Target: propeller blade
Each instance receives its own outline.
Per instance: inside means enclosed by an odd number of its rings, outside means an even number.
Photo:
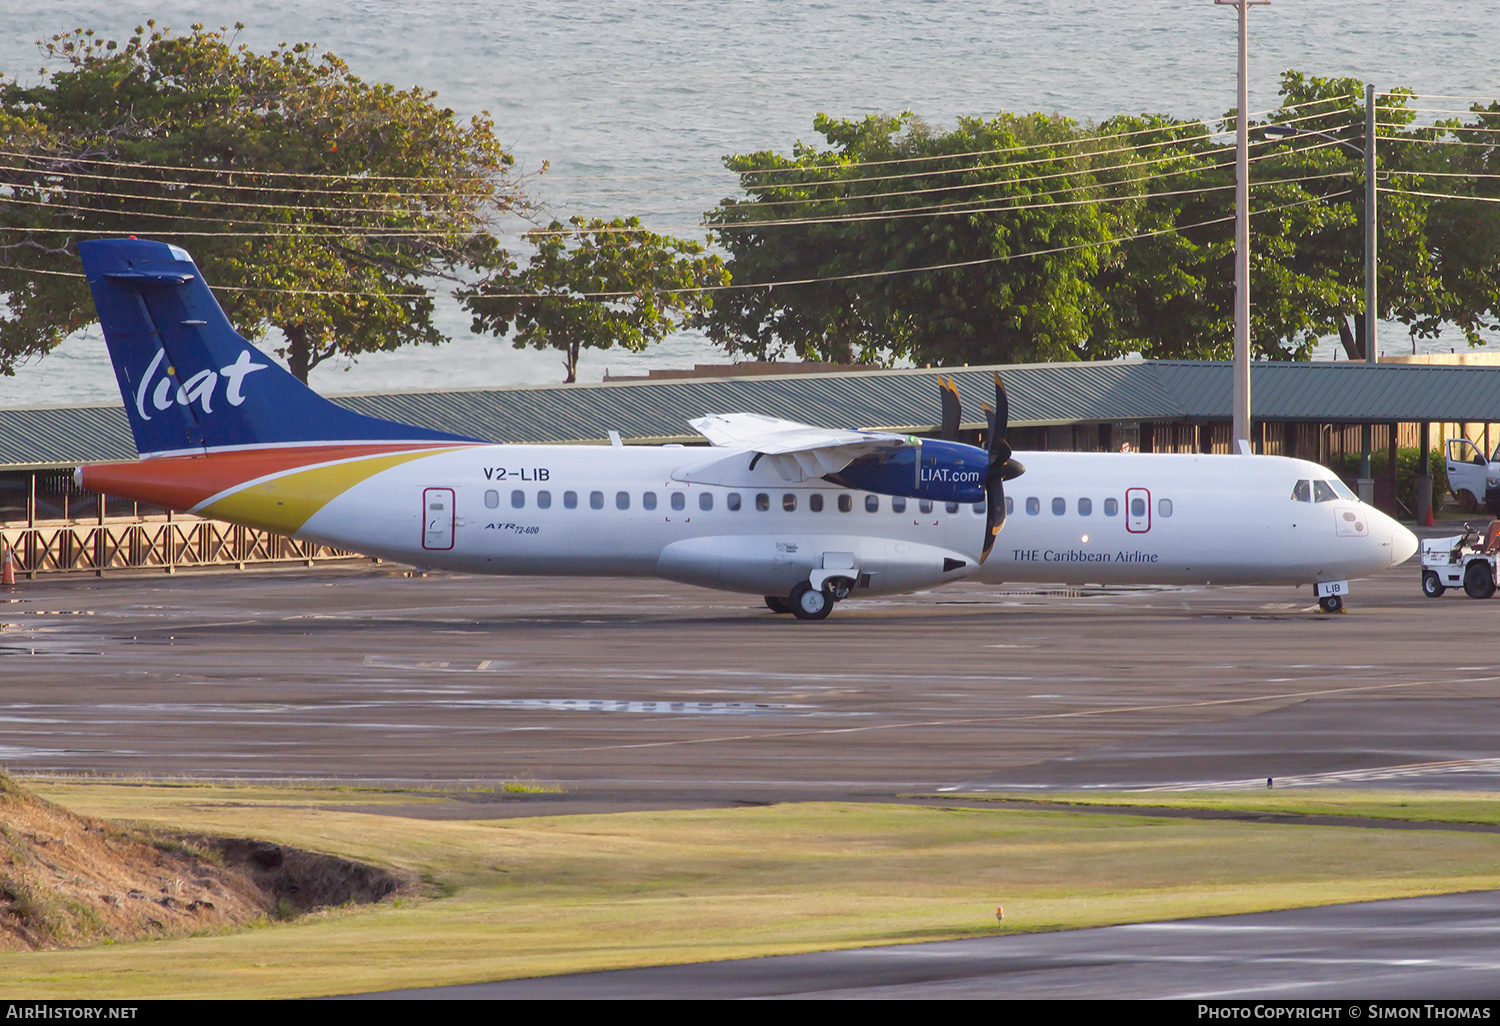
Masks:
[[[1008,399],[1000,375],[995,372],[995,406],[991,423],[989,442],[989,451],[991,466],[1008,461],[1011,455],[1012,450],[1006,439],[1009,411]]]
[[[957,440],[961,417],[961,401],[955,384],[951,377],[946,379],[939,377],[941,404],[941,425],[940,438],[947,441]]]
[[[988,558],[996,538],[1003,527],[1006,515],[1003,482],[1017,477],[1026,471],[1024,466],[1012,458],[1013,451],[1006,438],[1009,412],[1008,399],[1000,375],[995,373],[995,408],[984,405],[989,427],[989,469],[986,480],[986,530],[980,558],[981,564]]]
[[[1005,517],[1005,501],[1002,478],[992,475],[986,486],[986,526],[980,559],[981,564],[987,560],[996,539],[1004,525]]]

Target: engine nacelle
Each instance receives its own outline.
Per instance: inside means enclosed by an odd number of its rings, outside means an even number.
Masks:
[[[944,502],[974,503],[984,500],[986,479],[989,472],[989,456],[985,450],[958,442],[924,438],[917,446],[859,457],[838,473],[827,475],[828,480],[852,489]]]

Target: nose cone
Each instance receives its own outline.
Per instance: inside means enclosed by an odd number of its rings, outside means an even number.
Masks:
[[[1403,563],[1414,555],[1419,547],[1419,541],[1416,535],[1398,522],[1391,520],[1391,542],[1390,565],[1395,566]]]

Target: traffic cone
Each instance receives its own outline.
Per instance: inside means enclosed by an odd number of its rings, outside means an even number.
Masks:
[[[9,546],[4,546],[3,563],[0,563],[0,585],[7,586],[12,586],[16,583],[15,576],[14,564],[11,550]]]
[[[1433,510],[1431,504],[1429,504],[1425,521],[1425,527],[1431,527],[1435,526]]]

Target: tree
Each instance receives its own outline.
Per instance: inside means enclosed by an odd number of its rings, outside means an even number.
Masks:
[[[724,158],[740,176],[745,199],[727,199],[705,216],[729,255],[737,289],[716,306],[708,333],[722,348],[762,356],[791,351],[806,359],[955,363],[1104,358],[1132,351],[1159,358],[1228,358],[1233,350],[1234,147],[1215,142],[1214,125],[1155,114],[1116,117],[1087,129],[1055,116],[1003,114],[991,120],[960,119],[954,132],[939,133],[909,115],[814,122],[832,149],[798,145],[789,157],[766,152]],[[1252,135],[1252,344],[1257,355],[1274,359],[1306,359],[1319,339],[1337,333],[1351,357],[1363,357],[1363,84],[1354,79],[1323,79],[1288,70],[1281,79],[1282,106],[1268,118],[1303,133],[1283,143]],[[1415,128],[1407,89],[1379,95],[1380,222],[1379,315],[1431,336],[1445,323],[1458,324],[1474,343],[1500,307],[1500,104],[1473,108],[1471,119]]]
[[[711,289],[729,284],[729,276],[717,255],[702,256],[703,247],[697,243],[655,234],[641,227],[639,219],[589,220],[574,216],[569,227],[555,220],[546,228],[528,232],[525,237],[537,247],[523,271],[510,262],[498,268],[484,282],[461,293],[462,302],[473,315],[473,330],[503,336],[515,327],[514,347],[562,350],[567,383],[576,382],[579,356],[584,348],[607,349],[617,344],[632,351],[641,352],[677,328],[700,326],[713,306]]]
[[[1100,297],[1091,283],[1107,256],[1112,217],[1095,205],[1063,202],[1094,183],[1090,153],[1073,146],[1079,131],[1066,119],[1038,115],[961,118],[952,132],[938,133],[909,114],[849,121],[819,115],[814,124],[833,149],[798,146],[790,158],[766,152],[725,157],[726,166],[740,174],[747,200],[727,199],[705,217],[730,256],[736,291],[717,302],[707,332],[722,347],[762,358],[789,350],[808,360],[883,362],[905,357],[920,363],[1079,359],[1086,354],[1114,355],[1090,344]]]
[[[499,148],[487,113],[462,123],[428,91],[364,83],[337,57],[300,42],[257,55],[221,30],[176,36],[150,22],[122,45],[85,30],[54,37],[42,49],[61,66],[36,86],[0,81],[0,125],[7,141],[0,163],[0,283],[6,306],[0,322],[0,372],[11,374],[18,360],[44,353],[94,317],[71,247],[82,236],[141,234],[173,241],[191,251],[239,329],[253,339],[279,329],[283,355],[299,379],[326,359],[445,340],[433,323],[433,279],[457,279],[462,269],[486,271],[505,262],[492,230],[499,217],[525,204],[510,155]]]

